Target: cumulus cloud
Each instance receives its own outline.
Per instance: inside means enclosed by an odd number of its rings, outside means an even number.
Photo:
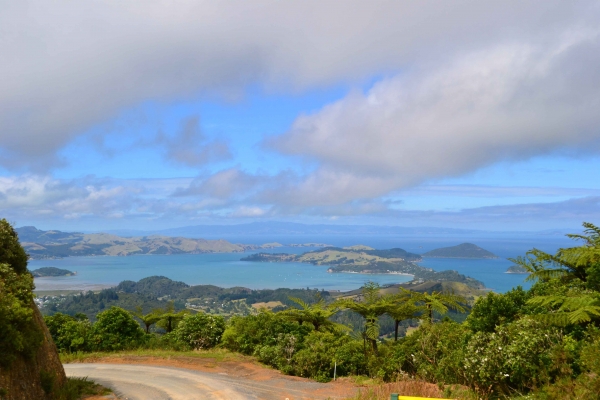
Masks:
[[[512,43],[458,56],[448,64],[404,74],[378,82],[366,93],[353,93],[313,114],[299,117],[287,133],[269,141],[270,146],[287,154],[300,156],[317,161],[319,168],[291,193],[285,193],[294,198],[310,198],[323,204],[342,203],[359,198],[373,198],[398,189],[414,186],[429,181],[458,176],[502,160],[518,160],[560,149],[595,149],[600,140],[600,40],[599,31],[581,29],[566,32],[550,43]]]
[[[600,195],[575,196],[565,201],[556,201],[557,196],[567,194],[552,191],[544,193],[548,196],[546,202],[465,208],[456,211],[426,210],[410,210],[399,200],[356,200],[341,204],[317,205],[301,205],[265,200],[256,189],[246,191],[244,195],[227,196],[226,194],[208,190],[187,195],[171,196],[173,192],[194,183],[186,179],[124,180],[87,177],[75,180],[59,180],[45,176],[26,175],[0,178],[0,214],[19,225],[32,224],[49,228],[63,227],[70,222],[79,229],[86,229],[88,221],[96,230],[102,227],[125,226],[136,229],[158,229],[196,222],[237,221],[277,218],[292,219],[300,216],[305,220],[340,219],[365,223],[361,218],[368,215],[368,222],[392,224],[477,227],[488,229],[491,225],[497,229],[514,227],[515,223],[530,223],[531,229],[562,226],[577,226],[583,221],[594,221],[600,219]],[[235,175],[235,171],[224,171],[224,175]],[[264,185],[271,184],[267,178]],[[575,190],[574,194],[584,194]]]
[[[48,2],[33,0],[3,3],[0,18],[0,53],[3,61],[0,65],[0,162],[6,167],[25,167],[43,169],[57,162],[56,151],[93,125],[113,118],[123,110],[149,101],[168,102],[215,95],[227,98],[240,97],[247,86],[256,84],[269,90],[299,91],[344,82],[360,82],[375,75],[417,70],[428,65],[441,65],[454,55],[508,41],[539,42],[551,41],[556,33],[575,27],[598,26],[598,4],[593,1],[492,1],[418,2],[393,0],[373,2],[361,1],[282,1],[272,0],[215,2],[190,0],[141,2],[133,1],[83,3],[66,1]]]

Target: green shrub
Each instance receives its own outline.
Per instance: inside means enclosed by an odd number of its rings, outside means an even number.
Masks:
[[[527,392],[537,387],[538,388],[550,382],[553,373],[553,369],[557,367],[553,361],[553,354],[563,342],[563,337],[560,331],[555,328],[548,327],[537,321],[527,318],[509,324],[500,326],[493,333],[481,332],[475,334],[469,342],[465,351],[465,357],[463,361],[467,384],[483,394],[508,394],[514,392]]]
[[[194,315],[186,315],[173,332],[176,339],[194,349],[207,349],[216,346],[220,341],[225,329],[225,320],[220,316],[211,315],[200,312]]]
[[[494,332],[496,326],[514,321],[523,311],[525,305],[530,296],[520,286],[504,294],[498,294],[491,292],[484,297],[479,298],[475,304],[466,320],[469,327],[475,332],[483,331],[486,332]]]
[[[52,316],[48,316],[44,318],[55,344],[60,352],[66,352],[89,351],[91,348],[90,337],[90,333],[92,326],[88,320],[82,318],[78,319],[61,313],[57,313]]]
[[[288,321],[273,313],[268,311],[262,311],[257,314],[244,317],[240,317],[236,316],[231,318],[222,338],[223,346],[227,349],[249,355],[253,355],[258,352],[261,347],[266,346],[277,346],[279,335],[291,334],[295,336],[298,342],[303,342],[304,338],[313,328]]]
[[[133,348],[139,346],[144,336],[144,332],[130,313],[120,307],[113,307],[97,315],[97,320],[93,325],[90,334],[90,342],[92,350],[109,351]]]
[[[366,364],[362,343],[354,339],[348,335],[334,332],[322,332],[312,331],[305,339],[301,349],[293,357],[293,373],[296,375],[313,378],[321,382],[329,381],[333,377],[334,369],[337,362],[337,375],[342,376],[364,371]]]
[[[410,335],[390,345],[392,350],[385,358],[381,368],[384,372],[378,372],[387,380],[393,380],[396,376],[405,374],[432,382],[442,382],[448,384],[462,384],[464,380],[461,363],[464,356],[464,350],[471,333],[465,325],[450,321],[432,324],[428,323],[423,324]]]

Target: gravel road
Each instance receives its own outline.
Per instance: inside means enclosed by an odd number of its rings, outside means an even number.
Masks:
[[[218,399],[228,400],[249,399],[282,400],[318,399],[323,397],[313,395],[325,384],[310,381],[302,382],[292,382],[277,378],[266,381],[259,381],[229,376],[223,373],[212,373],[180,368],[124,364],[80,363],[63,365],[68,376],[81,377],[88,377],[96,382],[112,389],[119,398],[134,400],[159,400]]]

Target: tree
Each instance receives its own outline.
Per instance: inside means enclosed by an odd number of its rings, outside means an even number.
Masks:
[[[411,299],[404,296],[397,296],[390,296],[386,298],[388,304],[386,308],[386,313],[394,320],[395,326],[395,341],[399,340],[398,339],[398,335],[399,323],[404,320],[415,318],[419,314],[419,309]]]
[[[207,349],[216,346],[220,341],[225,329],[225,322],[222,316],[211,315],[201,312],[194,315],[186,315],[178,325],[174,332],[175,336],[180,342],[184,343],[194,349]]]
[[[9,222],[5,219],[0,219],[0,263],[7,264],[18,274],[22,274],[27,272],[27,265],[28,255],[18,241],[18,236],[16,232]]]
[[[146,333],[149,333],[149,328],[154,324],[161,320],[164,317],[160,313],[160,311],[155,310],[147,314],[143,314],[141,306],[137,306],[134,316],[141,320],[144,325]]]
[[[143,331],[138,323],[129,312],[119,307],[114,306],[102,312],[97,315],[97,321],[93,324],[91,332],[92,343],[95,348],[99,350],[119,350],[137,346],[143,335]]]
[[[185,315],[189,314],[189,310],[183,310],[175,313],[174,302],[170,301],[167,305],[164,310],[154,310],[160,317],[157,323],[160,326],[168,333],[172,332],[177,326],[178,323],[183,319]]]
[[[349,309],[361,315],[365,320],[365,327],[363,333],[364,340],[368,340],[371,344],[373,351],[377,353],[377,340],[379,337],[379,327],[378,318],[387,312],[389,305],[388,300],[383,298],[380,294],[380,285],[374,282],[367,282],[363,288],[360,297],[362,301],[347,299],[340,300],[334,303],[337,307]]]
[[[519,285],[517,288],[503,294],[499,294],[491,292],[485,296],[478,299],[466,320],[467,324],[471,330],[475,331],[494,332],[497,326],[514,321],[523,313],[523,309],[530,295],[521,288]]]
[[[19,353],[26,356],[31,355],[36,351],[43,339],[42,333],[34,322],[33,283],[33,277],[27,270],[27,255],[18,240],[18,236],[11,225],[4,219],[0,219],[0,226],[0,355],[0,365],[9,366]]]
[[[289,297],[290,300],[297,304],[300,308],[291,308],[279,312],[280,315],[287,319],[295,321],[301,325],[305,322],[311,323],[317,332],[322,328],[334,328],[337,324],[336,324],[328,319],[338,312],[340,308],[334,307],[329,307],[325,304],[325,300],[317,294],[317,302],[312,304],[308,304],[301,299],[293,297]]]
[[[461,312],[465,312],[465,308],[461,305],[466,304],[466,299],[453,293],[447,293],[435,291],[422,293],[411,291],[400,287],[401,292],[403,292],[399,295],[411,300],[424,311],[421,317],[426,318],[431,324],[433,321],[433,316],[434,312],[443,315],[450,309]]]
[[[547,281],[551,279],[558,279],[565,283],[577,280],[582,282],[590,289],[600,292],[600,228],[591,223],[583,222],[586,235],[568,234],[569,238],[585,241],[582,246],[566,248],[561,248],[553,255],[534,248],[526,253],[526,257],[518,257],[510,260],[527,270],[530,274],[525,280],[536,280]]]
[[[535,317],[550,323],[562,326],[587,323],[600,316],[600,228],[586,221],[583,225],[585,235],[571,234],[566,236],[576,240],[583,240],[584,244],[578,247],[562,248],[552,255],[536,249],[527,252],[525,257],[520,257],[510,260],[525,268],[530,274],[526,280],[537,280],[544,283],[559,282],[560,289],[549,295],[538,295],[528,300],[528,304],[546,308],[548,312],[541,314]]]

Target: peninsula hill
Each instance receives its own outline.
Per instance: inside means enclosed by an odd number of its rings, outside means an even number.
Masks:
[[[157,235],[138,237],[122,237],[105,233],[87,234],[75,232],[71,233],[52,230],[48,231],[39,230],[34,227],[22,227],[16,229],[23,246],[31,258],[37,259],[52,258],[60,258],[72,256],[97,256],[101,255],[116,256],[124,256],[138,254],[186,254],[240,252],[263,249],[281,247],[280,243],[270,243],[262,245],[254,245],[234,244],[224,240],[188,239],[190,238],[161,236]]]
[[[296,262],[327,266],[330,273],[394,274],[400,274],[413,275],[416,280],[445,281],[460,282],[479,289],[484,287],[483,283],[472,278],[462,275],[455,271],[446,271],[436,272],[432,269],[423,267],[414,262],[422,260],[419,255],[397,248],[382,250],[376,250],[363,246],[352,246],[347,248],[330,247],[301,254],[273,253],[258,253],[250,255],[241,259],[242,261],[263,262]]]
[[[494,259],[499,257],[496,255],[472,243],[465,243],[455,246],[435,249],[423,254],[422,257],[435,258],[460,258],[483,259]]]
[[[54,267],[44,267],[31,271],[33,277],[47,277],[68,276],[72,276],[77,274],[71,271]]]

